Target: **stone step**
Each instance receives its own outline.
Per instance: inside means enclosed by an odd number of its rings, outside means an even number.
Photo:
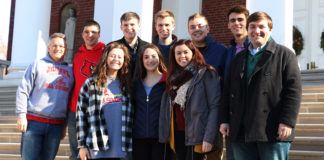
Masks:
[[[300,112],[306,113],[311,112],[324,112],[324,102],[303,102],[301,103]]]
[[[291,148],[293,150],[305,150],[320,151],[324,152],[324,137],[310,137],[306,136],[304,137],[297,136],[292,143]]]
[[[23,135],[19,132],[0,132],[0,143],[20,143],[21,141],[21,135]],[[69,144],[67,133],[65,137],[62,141],[61,139],[61,144]]]
[[[21,158],[20,154],[0,154],[0,160],[21,160]],[[67,156],[57,156],[56,155],[55,160],[67,160],[70,158]]]
[[[302,123],[309,124],[324,124],[324,112],[312,112],[306,113],[301,112],[298,116],[297,123],[299,123],[304,124]]]
[[[302,96],[302,102],[324,102],[324,92],[322,93],[303,93]]]
[[[13,106],[15,106],[15,101],[0,101],[0,107]]]
[[[296,137],[299,136],[313,136],[322,137],[324,134],[324,124],[297,124],[295,129],[295,133]]]
[[[324,152],[322,151],[318,151],[304,150],[300,151],[302,150],[290,150],[289,153],[289,160],[323,160],[324,158]]]
[[[0,95],[0,101],[8,101],[15,102],[16,98],[16,95],[14,94],[9,94],[9,93],[5,95]]]
[[[0,124],[0,133],[7,132],[19,132],[19,131],[16,126],[16,123],[13,123],[9,124]]]
[[[18,154],[19,156],[20,152],[20,143],[0,143],[0,154]],[[70,154],[69,144],[60,144],[59,150],[57,154],[59,156],[69,156]]]
[[[0,94],[5,93],[16,93],[17,89],[17,86],[13,87],[0,87]]]
[[[303,86],[302,89],[302,93],[324,93],[324,86],[323,85],[317,86],[319,85],[314,85],[312,86]]]
[[[9,107],[4,108],[0,107],[0,117],[3,116],[15,116],[16,114],[15,113],[15,109],[13,107],[7,108]]]
[[[17,116],[0,116],[0,124],[12,124],[17,122]]]

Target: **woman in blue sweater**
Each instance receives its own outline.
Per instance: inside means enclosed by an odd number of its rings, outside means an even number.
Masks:
[[[165,151],[167,150],[167,146],[158,142],[158,129],[159,119],[160,105],[162,94],[165,90],[165,79],[166,68],[164,64],[163,56],[159,50],[154,44],[149,44],[144,46],[141,53],[140,52],[138,78],[134,80],[134,92],[135,112],[134,117],[133,140],[134,149],[133,152],[133,160],[151,160],[166,159]]]

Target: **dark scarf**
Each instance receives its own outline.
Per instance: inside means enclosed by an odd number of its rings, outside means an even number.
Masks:
[[[179,88],[180,87],[188,81],[192,79],[198,72],[197,67],[198,69],[198,65],[194,62],[193,61],[189,63],[184,69],[180,69],[173,74],[170,79],[170,86],[171,84],[170,93],[170,97],[173,104],[173,102],[177,94],[177,92]]]

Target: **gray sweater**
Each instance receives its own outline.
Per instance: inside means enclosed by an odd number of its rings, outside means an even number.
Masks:
[[[47,56],[39,60],[34,61],[26,70],[20,85],[19,86],[16,93],[16,112],[19,118],[24,118],[27,114],[44,118],[53,119],[65,119],[66,115],[67,107],[69,100],[70,92],[73,87],[74,79],[72,69],[66,62],[55,62],[47,53]]]

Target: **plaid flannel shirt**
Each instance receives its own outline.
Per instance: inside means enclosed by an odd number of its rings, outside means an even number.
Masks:
[[[89,148],[95,150],[109,150],[108,139],[109,141],[108,131],[106,125],[105,117],[103,116],[103,112],[101,112],[102,106],[101,102],[103,95],[104,87],[98,88],[95,82],[94,75],[86,80],[82,87],[78,98],[76,114],[76,122],[77,136],[78,148]],[[129,94],[126,93],[125,89],[123,89],[122,114],[122,151],[128,152],[132,151],[132,131],[133,111],[131,103]]]

